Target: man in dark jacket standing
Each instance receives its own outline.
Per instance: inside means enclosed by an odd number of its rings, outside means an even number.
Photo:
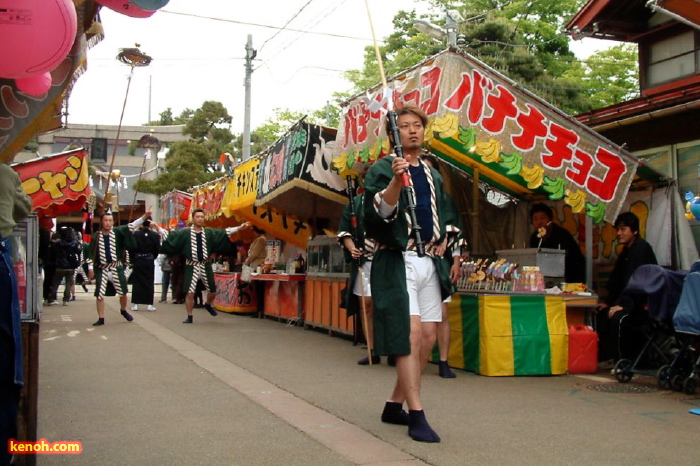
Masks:
[[[71,291],[74,286],[74,275],[76,267],[80,266],[80,260],[81,244],[75,237],[75,233],[72,228],[64,226],[59,230],[60,240],[54,244],[55,254],[55,270],[48,305],[56,304],[57,300],[57,294],[61,281],[65,278],[65,284],[63,296],[63,306],[67,305],[71,297]]]
[[[149,305],[147,310],[152,312],[157,309],[153,306],[154,291],[155,260],[159,253],[160,247],[160,234],[151,229],[151,224],[150,220],[145,220],[139,229],[134,232],[134,239],[136,243],[136,249],[130,251],[132,259],[133,269],[131,276],[133,282],[132,293],[132,311],[139,311],[139,304]]]

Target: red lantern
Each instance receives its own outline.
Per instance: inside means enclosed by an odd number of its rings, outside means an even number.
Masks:
[[[40,96],[48,92],[52,83],[51,73],[47,72],[36,76],[16,79],[15,82],[18,89],[29,96]]]
[[[112,10],[130,17],[141,18],[146,18],[152,16],[155,12],[155,10],[151,11],[140,8],[128,0],[96,0],[96,2]]]
[[[0,0],[0,10],[3,14],[0,24],[0,77],[11,79],[24,78],[41,75],[57,67],[69,52],[76,37],[77,19],[75,8],[72,0],[24,0],[20,2],[13,0]]]

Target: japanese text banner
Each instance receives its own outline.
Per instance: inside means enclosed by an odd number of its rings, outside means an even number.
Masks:
[[[54,217],[74,211],[79,211],[84,205],[87,197],[90,193],[87,152],[84,148],[14,165],[13,168],[18,172],[24,192],[31,197],[33,210],[45,216]]]
[[[235,167],[233,175],[226,188],[225,198],[222,207],[226,216],[229,217],[236,211],[253,205],[257,197],[258,185],[258,169],[260,164],[260,160],[256,158],[247,161]]]
[[[575,213],[584,212],[597,223],[605,220],[614,221],[636,172],[637,161],[633,156],[466,53],[445,51],[396,77],[389,85],[394,106],[411,105],[419,106],[430,117],[425,139],[433,152],[467,172],[477,169],[496,187],[519,198],[547,196],[551,200],[564,200]],[[382,89],[375,89],[350,101],[344,109],[332,166],[351,169],[355,163],[366,163],[387,154],[388,144],[384,123],[388,103]]]

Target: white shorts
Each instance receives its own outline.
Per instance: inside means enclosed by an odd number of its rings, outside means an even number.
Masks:
[[[353,288],[353,293],[358,296],[364,296],[371,297],[370,277],[371,271],[371,261],[367,261],[361,266],[362,274],[358,272]],[[364,291],[361,281],[364,277]]]
[[[409,297],[410,315],[419,315],[421,318],[421,322],[442,322],[442,304],[441,289],[438,275],[432,260],[429,256],[419,257],[412,251],[408,251],[404,253],[404,259],[406,268],[407,288]]]

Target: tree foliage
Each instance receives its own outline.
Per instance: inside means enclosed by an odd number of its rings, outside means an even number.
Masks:
[[[135,189],[141,192],[162,195],[175,189],[184,190],[208,182],[222,175],[217,169],[217,163],[220,155],[225,152],[233,153],[233,147],[234,137],[230,129],[232,118],[226,109],[220,102],[210,101],[205,101],[198,110],[185,109],[178,118],[174,119],[170,108],[160,114],[161,121],[170,124],[184,124],[183,133],[192,137],[189,141],[173,143],[166,154],[165,165],[165,171],[152,180],[139,180],[135,185]]]
[[[220,172],[207,170],[218,160],[218,155],[214,155],[206,145],[191,141],[185,141],[172,144],[166,156],[165,163],[165,171],[152,180],[141,179],[135,185],[135,189],[141,192],[162,195],[175,189],[185,191],[192,187],[208,182],[221,176]]]
[[[616,103],[630,95],[637,85],[636,66],[630,64],[630,48],[597,56],[606,66],[590,66],[578,60],[569,47],[570,38],[561,32],[565,23],[573,16],[581,5],[579,0],[559,0],[555,2],[538,2],[530,0],[429,0],[434,12],[421,17],[441,27],[445,27],[444,10],[456,11],[462,19],[457,22],[461,47],[476,58],[522,85],[564,111],[573,114]],[[394,31],[380,48],[380,54],[388,77],[411,67],[445,48],[446,43],[431,38],[415,29],[416,12],[401,11],[394,18]],[[376,85],[381,81],[374,48],[366,47],[363,69],[347,71],[345,76],[353,85],[352,93],[356,94]],[[605,92],[605,81],[613,79],[615,85]],[[620,59],[627,63],[627,68],[615,67]]]

